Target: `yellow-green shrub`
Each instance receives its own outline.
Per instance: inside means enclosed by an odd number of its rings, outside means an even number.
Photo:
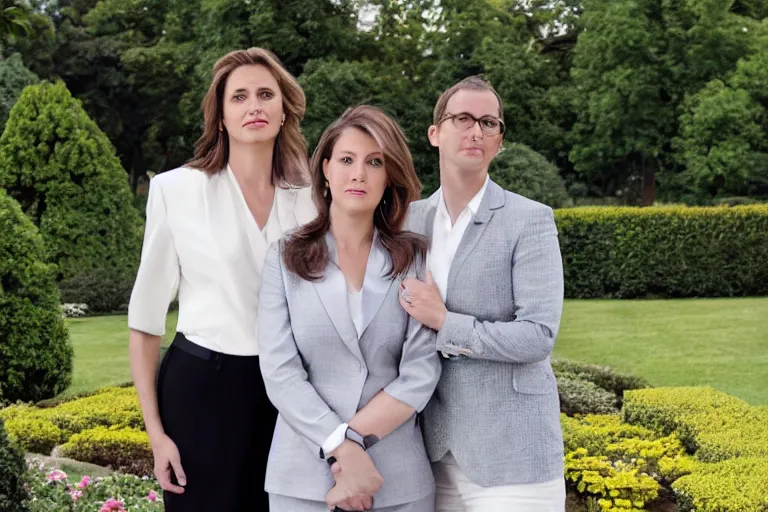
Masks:
[[[619,415],[591,415],[575,418],[560,415],[566,452],[585,448],[590,456],[606,455],[613,461],[622,461],[633,465],[655,477],[667,480],[673,480],[683,474],[689,473],[694,466],[693,461],[686,454],[681,442],[674,434],[661,437],[650,429],[640,426],[622,423]]]
[[[11,406],[0,411],[0,417],[9,423],[8,433],[27,450],[39,453],[49,453],[55,445],[65,441],[78,432],[99,426],[112,427],[128,427],[143,428],[142,417],[137,395],[134,388],[125,388],[107,387],[92,395],[66,402],[47,408],[40,408],[24,404]]]
[[[32,417],[18,416],[5,421],[6,430],[9,436],[13,439],[26,451],[47,455],[53,450],[53,448],[64,440],[62,432],[57,426],[46,420]]]
[[[724,462],[702,465],[692,474],[682,477],[671,486],[676,493],[679,512],[763,512],[768,509],[768,458],[736,458]]]
[[[143,421],[137,394],[134,388],[124,388],[110,387],[104,389],[97,394],[63,403],[55,407],[43,410],[49,419],[67,433],[76,433],[88,428],[99,426],[134,427],[143,428]]]
[[[72,436],[67,443],[63,444],[60,448],[61,455],[81,461],[88,462],[118,470],[139,475],[151,475],[153,467],[153,457],[148,436],[146,432],[133,428],[115,428],[97,427],[80,432]]]
[[[584,447],[592,455],[604,454],[608,445],[623,439],[631,438],[651,440],[658,437],[654,432],[644,427],[622,423],[619,415],[588,415],[581,417],[569,417],[563,414],[561,420],[565,449],[571,451]]]
[[[664,434],[676,433],[690,453],[695,453],[700,460],[714,462],[740,456],[768,457],[768,413],[765,408],[752,406],[737,398],[707,387],[694,388],[658,388],[627,391],[622,414],[624,421],[649,428]]]
[[[645,504],[657,498],[661,487],[659,483],[652,477],[639,471],[638,467],[620,462],[613,462],[605,456],[590,456],[586,449],[581,448],[566,454],[565,459],[565,479],[574,483],[578,493],[601,497],[598,502],[603,510],[635,512],[644,510]]]
[[[566,297],[573,298],[703,297],[736,296],[760,296],[768,294],[768,265],[764,264],[768,248],[768,205],[698,208],[680,207],[637,208],[621,207],[594,207],[559,209],[555,214],[564,266]]]

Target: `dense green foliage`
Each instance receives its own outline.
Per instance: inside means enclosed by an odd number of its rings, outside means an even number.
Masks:
[[[2,132],[11,110],[24,88],[38,81],[38,77],[24,66],[21,58],[19,54],[14,54],[8,58],[0,60],[0,135]]]
[[[62,79],[113,143],[135,189],[148,171],[161,172],[187,161],[201,129],[200,101],[209,81],[212,62],[230,50],[260,45],[274,51],[303,84],[309,101],[305,129],[311,147],[322,129],[352,103],[371,102],[388,110],[405,129],[427,194],[437,188],[436,152],[425,140],[433,106],[440,92],[465,75],[482,73],[494,83],[505,102],[508,143],[524,144],[554,164],[570,195],[581,202],[607,197],[621,204],[648,204],[654,200],[707,204],[725,197],[768,197],[768,60],[768,28],[764,3],[745,0],[708,0],[700,2],[661,2],[657,0],[421,0],[406,2],[343,0],[253,1],[219,0],[96,0],[43,2],[35,0],[24,21],[32,30],[6,41],[1,56],[21,53],[26,66],[43,79]]]
[[[23,211],[39,228],[45,243],[47,260],[58,265],[59,278],[68,278],[99,269],[131,270],[136,268],[141,244],[142,222],[139,213],[133,206],[128,181],[108,139],[82,108],[79,100],[73,98],[62,81],[55,84],[44,83],[27,87],[13,108],[0,142],[0,185],[21,204]]]
[[[24,489],[25,463],[23,454],[19,448],[11,442],[6,433],[2,419],[0,419],[0,509],[4,512],[25,512],[27,509],[25,505],[27,495]]]
[[[34,401],[52,397],[66,389],[71,381],[73,352],[64,322],[59,311],[59,293],[56,287],[54,266],[44,263],[44,246],[42,238],[33,224],[22,212],[17,202],[0,189],[0,397],[9,403],[18,400]]]

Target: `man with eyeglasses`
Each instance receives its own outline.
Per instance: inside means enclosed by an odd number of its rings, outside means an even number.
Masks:
[[[436,480],[436,512],[564,512],[565,488],[563,469],[563,445],[557,387],[549,360],[559,327],[563,301],[563,269],[553,211],[548,207],[501,188],[488,177],[488,166],[502,147],[504,127],[501,99],[490,84],[478,77],[470,77],[449,88],[438,99],[428,134],[431,144],[439,149],[441,188],[429,198],[411,204],[408,227],[431,238],[427,282],[407,278],[401,286],[401,304],[414,318],[438,332],[437,349],[443,356],[443,371],[436,392],[421,417],[425,440]]]

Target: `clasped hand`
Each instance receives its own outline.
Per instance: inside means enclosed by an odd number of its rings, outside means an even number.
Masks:
[[[328,493],[326,497],[326,503],[332,511],[336,507],[350,511],[364,511],[372,509],[373,503],[373,497],[380,489],[384,481],[370,457],[360,446],[351,441],[347,440],[336,450],[331,454],[338,460],[331,468],[335,480],[335,484]]]

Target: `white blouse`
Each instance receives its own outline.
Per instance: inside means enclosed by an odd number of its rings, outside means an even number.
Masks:
[[[286,232],[313,219],[317,213],[311,195],[311,188],[276,188],[272,209],[264,229],[260,230],[248,207],[233,172],[229,167],[213,175],[194,169],[183,167],[154,176],[151,180],[147,205],[147,217],[140,265],[129,304],[128,323],[130,328],[155,335],[164,335],[168,308],[178,291],[179,313],[177,329],[193,342],[214,351],[236,355],[258,355],[256,328],[262,265],[269,246]]]

